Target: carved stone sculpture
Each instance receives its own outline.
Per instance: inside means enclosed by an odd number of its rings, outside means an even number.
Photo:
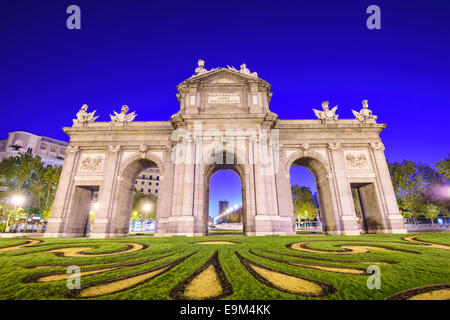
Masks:
[[[326,121],[336,120],[338,119],[338,115],[336,114],[337,106],[330,110],[328,106],[329,104],[328,100],[321,103],[323,104],[322,105],[323,111],[318,110],[314,109],[313,110],[317,118],[321,120],[323,124],[326,124]]]
[[[354,110],[351,111],[360,122],[365,123],[367,119],[372,119],[376,120],[378,116],[372,115],[372,111],[368,109],[368,100],[364,100],[363,102],[362,100],[363,109],[362,109],[358,112]]]
[[[347,168],[352,169],[367,169],[369,168],[369,164],[367,155],[365,152],[355,151],[347,151],[346,153],[345,151],[345,156]]]
[[[79,152],[80,148],[78,145],[68,145],[66,149],[65,150],[66,154],[72,153],[76,153]]]
[[[121,150],[121,146],[119,145],[109,145],[108,148],[108,152],[113,153],[119,152]]]
[[[328,148],[331,150],[337,150],[341,149],[342,146],[341,143],[328,143]]]
[[[128,114],[127,114],[129,110],[129,106],[123,105],[120,113],[118,113],[114,111],[114,115],[110,115],[111,120],[111,124],[113,125],[117,124],[125,126],[130,122],[134,120],[134,118],[138,115],[134,113],[136,112],[132,112]]]
[[[370,143],[370,148],[372,148],[374,150],[385,150],[384,144],[380,141],[374,143]]]
[[[81,108],[76,115],[78,119],[73,119],[73,125],[76,126],[87,126],[98,118],[98,116],[95,116],[96,110],[90,113],[87,112],[88,107],[85,103]]]
[[[203,74],[209,71],[205,68],[204,67],[205,61],[201,59],[199,59],[198,62],[198,66],[195,70],[195,74],[198,75]]]
[[[104,157],[100,156],[90,155],[86,155],[88,156],[83,157],[80,167],[80,172],[92,173],[96,172],[100,172],[104,169],[103,168]]]
[[[303,143],[305,144],[301,144],[301,146],[300,146],[303,151],[306,152],[309,150],[310,146],[308,143]]]

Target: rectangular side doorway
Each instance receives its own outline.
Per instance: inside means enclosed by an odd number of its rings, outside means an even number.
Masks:
[[[83,237],[89,236],[90,231],[91,227],[90,218],[90,213],[98,196],[99,186],[76,186],[74,192],[74,200],[72,205],[72,209],[70,213],[70,218],[66,227],[65,233]]]
[[[355,207],[357,214],[361,227],[361,231],[364,233],[376,233],[380,230],[384,230],[385,228],[379,204],[377,199],[375,187],[374,183],[351,183],[352,194],[354,199]]]

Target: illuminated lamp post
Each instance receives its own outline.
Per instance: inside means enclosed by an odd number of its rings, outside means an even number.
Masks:
[[[14,206],[14,211],[16,211],[18,207],[20,208],[23,204],[25,202],[25,198],[23,196],[19,195],[15,195],[11,200],[11,201]],[[9,224],[12,212],[10,211],[8,218],[6,223],[5,232],[9,232]]]

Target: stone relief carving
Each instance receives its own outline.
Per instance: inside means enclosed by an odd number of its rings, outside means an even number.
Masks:
[[[300,148],[305,152],[307,152],[309,150],[310,146],[308,143],[303,143],[305,144],[301,144]]]
[[[110,115],[111,120],[111,124],[113,125],[117,124],[125,126],[128,124],[126,123],[133,121],[137,115],[135,112],[130,112],[132,113],[127,114],[129,110],[129,106],[123,105],[119,114],[115,111],[113,111],[115,115]]]
[[[98,118],[98,116],[95,116],[96,110],[90,113],[87,112],[88,107],[85,103],[81,108],[76,115],[77,119],[73,119],[73,125],[76,126],[87,126]]]
[[[370,143],[370,148],[372,148],[374,150],[385,150],[385,148],[384,144],[380,141],[374,143]]]
[[[371,110],[368,109],[368,100],[364,100],[363,102],[362,100],[363,109],[362,109],[358,112],[354,110],[351,111],[360,122],[365,123],[367,119],[371,119],[376,120],[377,118],[377,116],[373,115]]]
[[[80,167],[79,171],[82,172],[91,173],[102,172],[103,171],[104,155],[98,154],[86,154],[88,155],[84,155],[81,161]]]
[[[338,150],[342,148],[342,144],[340,143],[328,143],[328,148],[331,150]]]
[[[145,144],[141,144],[139,147],[139,151],[142,153],[147,153],[147,152],[149,149],[148,145]]]
[[[369,169],[369,162],[367,153],[363,151],[345,151],[344,153],[346,161],[347,168],[352,169]]]
[[[111,145],[109,146],[108,147],[108,152],[115,153],[115,152],[119,152],[121,150],[121,146],[119,145]]]
[[[336,106],[330,110],[328,104],[329,106],[329,101],[323,101],[322,104],[323,111],[312,109],[314,112],[317,118],[321,120],[323,124],[326,124],[326,121],[338,120],[338,115],[336,114],[337,106]]]
[[[69,145],[65,150],[66,154],[69,153],[76,153],[80,151],[80,147],[77,145]]]

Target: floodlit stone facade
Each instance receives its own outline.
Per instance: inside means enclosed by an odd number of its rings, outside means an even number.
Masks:
[[[121,113],[111,116],[111,122],[95,122],[94,112],[88,113],[86,105],[79,111],[72,127],[63,128],[70,140],[52,215],[46,230],[46,236],[87,236],[85,227],[93,193],[98,191],[98,208],[90,237],[99,238],[127,235],[135,178],[145,168],[157,168],[160,173],[156,236],[188,235],[186,236],[206,235],[209,213],[209,181],[215,172],[222,169],[235,170],[242,182],[243,217],[244,234],[249,235],[295,235],[295,228],[289,171],[292,166],[305,166],[315,176],[325,232],[329,234],[359,235],[351,188],[357,188],[361,199],[367,232],[380,233],[406,233],[403,221],[398,209],[381,141],[379,135],[386,125],[377,123],[365,101],[356,119],[338,119],[337,108],[330,109],[327,102],[322,103],[322,110],[314,110],[318,120],[283,120],[268,109],[272,94],[270,84],[249,71],[244,64],[239,70],[232,67],[208,70],[204,68],[204,62],[200,60],[194,75],[177,86],[180,109],[169,121],[134,121],[135,113],[128,114],[128,107],[124,106]]]

